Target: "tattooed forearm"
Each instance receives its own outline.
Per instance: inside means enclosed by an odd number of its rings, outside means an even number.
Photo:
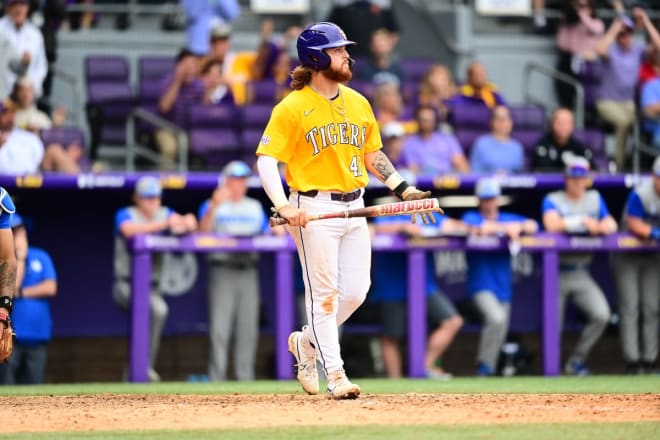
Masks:
[[[393,174],[397,171],[396,170],[387,156],[380,150],[365,155],[365,164],[368,170],[382,182],[383,182]]]
[[[16,277],[16,265],[14,261],[0,261],[0,296],[8,296],[13,297],[15,291]]]

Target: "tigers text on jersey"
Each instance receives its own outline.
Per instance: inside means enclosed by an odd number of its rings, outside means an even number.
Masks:
[[[350,88],[340,85],[338,97],[330,100],[320,95],[309,86],[292,92],[275,107],[257,150],[257,154],[270,156],[286,164],[286,182],[292,190],[305,191],[313,190],[349,192],[367,185],[369,179],[364,163],[365,153],[376,151],[382,147],[379,129],[370,105],[364,97]]]

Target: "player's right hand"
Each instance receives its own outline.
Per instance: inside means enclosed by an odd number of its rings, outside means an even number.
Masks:
[[[306,211],[302,209],[293,207],[295,206],[289,205],[282,206],[278,211],[279,216],[287,220],[287,221],[290,226],[300,226],[305,227],[309,220]]]

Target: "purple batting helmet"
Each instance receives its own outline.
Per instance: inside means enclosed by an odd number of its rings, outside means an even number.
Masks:
[[[311,25],[302,31],[297,40],[297,50],[300,63],[304,66],[310,67],[316,70],[324,70],[329,66],[331,61],[325,50],[325,49],[351,45],[356,45],[354,41],[347,40],[346,35],[340,27],[333,23],[327,22],[320,22]]]

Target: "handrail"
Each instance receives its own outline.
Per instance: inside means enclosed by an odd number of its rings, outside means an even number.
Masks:
[[[78,88],[78,77],[66,71],[59,68],[55,64],[51,63],[49,66],[49,70],[53,73],[54,76],[60,79],[71,86],[73,99],[73,105],[70,112],[71,118],[75,124],[79,123],[78,119],[79,111],[81,108],[81,103],[80,94]]]
[[[527,62],[524,67],[523,82],[524,99],[526,103],[532,102],[531,95],[529,88],[531,74],[536,71],[547,76],[568,84],[575,88],[576,92],[575,113],[575,122],[576,128],[580,129],[584,128],[584,88],[580,82],[574,78],[566,74],[544,65],[536,62]]]
[[[185,172],[188,170],[188,162],[189,140],[186,131],[177,125],[167,120],[160,116],[141,107],[137,107],[129,115],[127,119],[126,132],[127,149],[126,162],[126,167],[127,171],[135,171],[135,160],[137,156],[141,156],[155,163],[170,162],[171,165],[176,166],[176,163],[172,162],[158,154],[138,144],[135,138],[135,126],[137,119],[154,125],[159,128],[165,129],[174,132],[177,138],[177,145],[179,156],[178,167],[178,171]]]
[[[139,4],[132,2],[127,3],[104,4],[92,3],[79,3],[66,5],[66,12],[89,12],[115,14],[123,13],[136,14],[142,14],[165,15],[182,11],[178,4],[166,3],[158,5]]]

